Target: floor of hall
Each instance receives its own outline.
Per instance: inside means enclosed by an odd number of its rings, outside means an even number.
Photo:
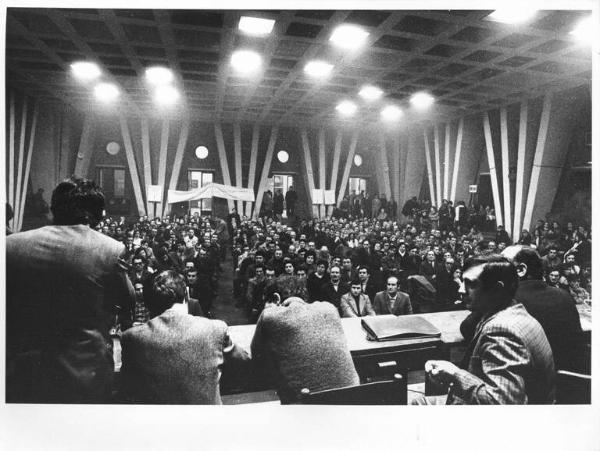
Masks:
[[[233,285],[234,271],[231,254],[228,249],[225,261],[220,264],[222,269],[218,287],[217,295],[213,301],[213,305],[212,312],[215,318],[225,321],[229,326],[249,324],[249,321],[245,309],[241,307],[236,307],[233,295]]]

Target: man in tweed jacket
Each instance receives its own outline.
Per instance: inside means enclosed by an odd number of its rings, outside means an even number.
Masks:
[[[310,305],[298,297],[289,297],[281,305],[267,304],[257,323],[251,347],[253,361],[259,371],[266,371],[265,377],[269,377],[275,384],[282,404],[294,403],[304,387],[316,391],[353,385],[358,385],[359,381],[348,347],[340,319],[335,307],[330,302],[315,302]]]
[[[433,381],[450,387],[446,404],[551,404],[554,400],[554,366],[551,348],[540,324],[528,314],[524,307],[513,300],[518,284],[516,269],[508,260],[502,257],[492,255],[473,260],[463,275],[463,288],[468,298],[472,310],[481,313],[481,319],[476,327],[474,336],[466,351],[463,370],[446,361],[427,361],[425,371]]]
[[[160,404],[221,404],[219,385],[221,377],[235,374],[242,379],[245,368],[249,363],[249,356],[233,344],[227,332],[227,325],[222,321],[189,315],[187,306],[183,304],[186,286],[183,276],[169,269],[158,274],[149,284],[145,301],[153,318],[143,325],[129,329],[122,335],[122,397],[125,402]]]

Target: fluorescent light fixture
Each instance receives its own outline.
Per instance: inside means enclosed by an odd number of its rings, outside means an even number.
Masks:
[[[262,59],[260,55],[256,52],[248,50],[238,50],[232,54],[231,63],[235,70],[243,74],[249,74],[254,72],[260,68],[262,64]]]
[[[156,102],[162,105],[171,105],[175,103],[179,98],[179,92],[173,86],[169,85],[164,85],[157,88],[155,92],[155,98]]]
[[[115,99],[119,97],[119,90],[116,85],[109,83],[101,83],[94,87],[94,94],[96,98],[100,101],[107,103],[114,101]]]
[[[367,85],[362,87],[359,93],[359,95],[365,99],[366,100],[371,101],[376,100],[382,96],[383,92],[382,90],[377,87],[369,85]]]
[[[156,66],[154,67],[146,68],[146,78],[151,84],[158,85],[164,85],[168,84],[172,82],[174,78],[173,73],[170,69],[164,67]]]
[[[353,115],[356,111],[357,107],[353,102],[349,101],[344,101],[342,102],[336,106],[336,110],[341,114],[344,116],[349,116]]]
[[[574,36],[577,40],[587,44],[591,44],[594,36],[594,32],[592,24],[592,16],[588,16],[580,21],[577,25],[574,30],[569,33],[569,34]]]
[[[289,160],[289,156],[288,152],[282,150],[277,153],[277,157],[278,159],[281,163],[285,163]]]
[[[76,77],[82,80],[92,80],[98,78],[101,74],[100,69],[97,64],[90,62],[76,62],[71,64],[71,68],[73,72]]]
[[[422,109],[426,108],[432,105],[435,99],[429,94],[422,92],[420,92],[413,95],[410,99],[410,103],[417,108]]]
[[[525,7],[521,4],[522,5],[511,8],[503,8],[495,10],[494,12],[485,17],[485,19],[508,24],[516,24],[524,22],[530,19],[537,13],[537,9],[534,9]]]
[[[330,41],[337,46],[344,49],[357,49],[363,45],[370,33],[356,25],[344,24],[335,28],[330,38]]]
[[[389,105],[382,109],[381,113],[382,119],[390,121],[399,119],[402,115],[402,110],[398,107],[394,105]]]
[[[329,75],[333,68],[333,65],[322,61],[315,60],[310,62],[305,65],[304,70],[308,75],[315,77],[325,77]]]
[[[242,16],[239,21],[238,28],[239,30],[251,35],[256,35],[258,36],[270,34],[275,24],[275,20],[252,17],[246,16]]]

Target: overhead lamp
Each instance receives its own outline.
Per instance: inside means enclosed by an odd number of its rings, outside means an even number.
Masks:
[[[587,44],[591,44],[594,36],[594,32],[592,20],[592,16],[588,16],[580,21],[577,25],[569,34],[575,37],[577,40]]]
[[[398,107],[394,105],[389,105],[382,109],[381,114],[381,115],[384,120],[391,121],[399,119],[402,115],[402,110]]]
[[[76,62],[71,64],[71,68],[74,74],[78,79],[87,81],[88,80],[92,80],[98,78],[101,74],[100,69],[97,64],[90,62]]]
[[[349,101],[344,101],[342,102],[336,106],[336,110],[341,114],[344,116],[349,116],[353,115],[356,111],[357,107],[353,102]]]
[[[155,92],[154,97],[156,102],[162,105],[171,105],[176,102],[179,98],[179,93],[176,88],[170,85],[164,85],[157,88]]]
[[[504,8],[498,9],[493,12],[484,18],[487,20],[490,20],[507,24],[516,24],[528,21],[530,19],[537,13],[537,9],[528,8],[521,6],[510,8]]]
[[[376,100],[382,96],[383,92],[382,90],[375,86],[367,85],[362,87],[359,93],[359,95],[365,99],[365,100],[372,101]]]
[[[432,105],[435,99],[429,94],[422,92],[420,92],[413,95],[410,99],[410,103],[414,106],[419,109],[423,109],[428,107]]]
[[[323,78],[329,75],[333,68],[333,65],[330,64],[323,61],[316,60],[309,62],[305,65],[304,70],[310,76]]]
[[[164,67],[158,66],[146,68],[146,78],[151,84],[158,85],[164,85],[168,84],[172,82],[174,77],[173,72],[169,69]]]
[[[260,68],[262,64],[262,59],[260,55],[256,52],[248,50],[238,50],[232,54],[231,63],[235,70],[243,74],[249,74],[254,72]]]
[[[270,34],[275,24],[275,20],[252,17],[246,16],[242,16],[239,21],[238,28],[239,30],[251,35],[260,36],[266,35]]]
[[[353,159],[354,165],[358,167],[359,167],[362,165],[363,161],[362,156],[358,154],[356,154]]]
[[[350,50],[351,49],[357,49],[363,45],[370,33],[358,26],[349,24],[342,24],[335,28],[329,40],[335,45],[341,48]]]
[[[119,97],[119,90],[116,85],[109,83],[101,83],[94,87],[94,94],[97,100],[107,103],[114,101],[115,99]]]

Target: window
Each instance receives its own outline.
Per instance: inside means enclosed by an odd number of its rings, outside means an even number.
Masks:
[[[205,186],[208,184],[213,182],[213,173],[204,171],[190,170],[188,173],[188,185],[190,190]],[[202,215],[203,213],[212,214],[212,199],[201,199],[203,200],[191,201],[189,202],[190,214],[193,214],[197,212]]]
[[[359,194],[363,191],[366,193],[367,189],[367,181],[365,178],[351,177],[349,178],[348,189],[348,194],[351,195],[352,193]]]
[[[284,197],[285,197],[289,187],[294,185],[292,175],[278,174],[273,174],[272,178],[268,179],[268,187],[274,195],[277,191],[281,190]],[[285,208],[282,217],[287,217]]]
[[[126,197],[125,186],[126,172],[125,168],[115,167],[97,167],[97,178],[98,184],[103,190],[105,195],[108,199],[117,198],[122,198]]]

